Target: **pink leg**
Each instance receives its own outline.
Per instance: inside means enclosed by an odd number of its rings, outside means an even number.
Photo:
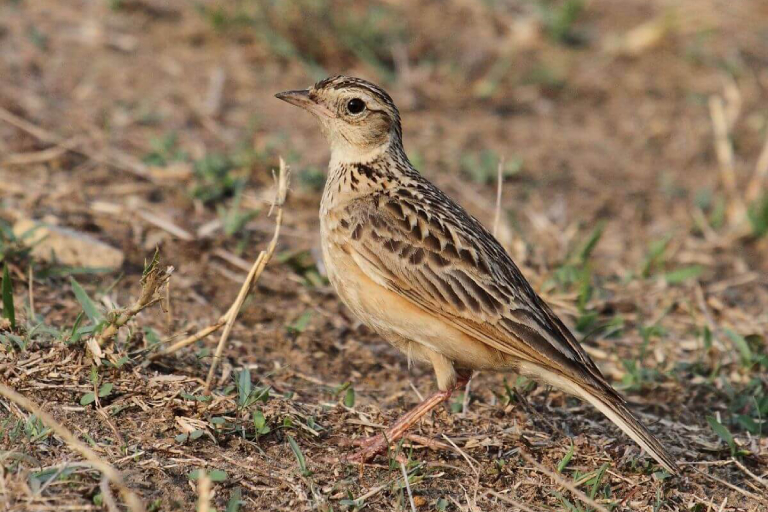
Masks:
[[[385,433],[374,436],[364,440],[360,443],[361,449],[345,458],[346,461],[358,463],[370,461],[378,454],[385,452],[390,444],[397,442],[413,424],[417,422],[425,415],[433,409],[450,398],[455,389],[463,387],[466,383],[466,379],[460,379],[451,389],[444,391],[438,391],[426,399],[397,420]]]

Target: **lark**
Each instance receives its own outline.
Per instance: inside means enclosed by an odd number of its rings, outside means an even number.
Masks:
[[[480,222],[417,171],[404,153],[400,114],[389,94],[373,83],[344,75],[322,80],[308,89],[280,92],[276,97],[310,112],[318,120],[331,149],[329,171],[320,206],[321,245],[328,277],[342,301],[360,320],[412,359],[433,365],[439,390],[398,420],[383,433],[366,440],[359,451],[346,459],[356,462],[369,461],[403,436],[407,429],[463,385],[475,370],[513,372],[561,389],[592,404],[649,453],[668,473],[679,473],[674,458],[628,408],[624,399],[615,391],[566,326],[532,288],[504,248]]]

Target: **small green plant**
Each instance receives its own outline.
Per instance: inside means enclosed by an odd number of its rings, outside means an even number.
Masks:
[[[585,43],[585,37],[575,29],[574,25],[585,9],[585,4],[584,0],[537,0],[539,12],[547,34],[552,40],[558,43],[569,45],[579,45]]]
[[[516,175],[522,170],[523,164],[523,160],[517,157],[503,160],[498,154],[490,150],[484,150],[479,152],[473,152],[465,153],[461,158],[461,167],[464,173],[468,175],[475,183],[484,184],[489,184],[496,183],[498,177],[499,165],[502,164],[501,170],[503,179]]]
[[[308,470],[305,458],[298,444],[292,436],[286,435],[291,449],[295,456],[302,476],[311,476],[312,472]]]
[[[245,503],[242,499],[242,492],[240,487],[235,487],[230,494],[230,497],[227,503],[226,512],[239,512],[241,505]]]
[[[11,330],[16,330],[16,324],[15,309],[12,284],[7,263],[4,263],[3,267],[2,284],[2,291],[3,317],[7,319],[9,322]]]
[[[748,210],[748,216],[752,229],[752,234],[755,238],[759,238],[768,234],[768,194],[765,194],[751,205]]]
[[[595,289],[590,259],[602,236],[605,226],[605,222],[599,222],[584,241],[574,246],[566,257],[564,263],[555,271],[552,279],[548,280],[545,284],[546,288],[559,287],[568,291],[575,289],[578,291],[577,302],[579,313],[576,323],[577,330],[582,333],[589,333],[597,329],[598,312],[590,308],[589,303],[593,296]]]
[[[711,428],[717,436],[727,444],[733,457],[737,456],[738,452],[738,447],[733,436],[727,427],[726,427],[713,416],[707,416],[707,421]]]
[[[103,383],[98,389],[98,397],[101,398],[107,397],[112,391],[113,387],[113,383]],[[83,395],[80,400],[80,405],[84,406],[94,402],[96,398],[96,396],[92,391]]]
[[[305,331],[309,324],[311,320],[313,315],[313,311],[311,309],[307,309],[291,324],[286,327],[291,333],[299,334]]]
[[[238,187],[244,186],[245,178],[236,174],[237,166],[230,156],[217,153],[212,153],[195,162],[193,168],[196,182],[192,189],[191,195],[205,204],[212,204],[224,198],[233,196]]]
[[[265,435],[270,433],[271,429],[267,424],[265,416],[262,412],[257,410],[253,412],[253,420],[254,426],[257,436]]]
[[[254,387],[251,380],[250,370],[245,368],[238,373],[237,380],[237,404],[240,409],[247,409],[252,405],[260,401],[264,403],[268,402],[270,389],[269,387]]]
[[[327,278],[321,275],[316,262],[310,251],[289,251],[277,255],[276,258],[279,262],[287,265],[302,278],[303,284],[308,287],[323,287],[329,284]]]
[[[207,472],[203,469],[197,469],[199,470],[194,470],[188,474],[188,479],[194,481],[198,480],[201,476],[207,474],[208,478],[213,482],[223,482],[227,480],[228,475],[224,470],[216,469],[211,470]]]
[[[0,262],[11,262],[18,263],[27,258],[31,248],[24,243],[24,239],[32,235],[36,227],[23,234],[16,236],[11,226],[0,219]]]
[[[568,451],[557,465],[557,472],[562,473],[569,463],[573,456],[574,452],[574,446],[572,442]]]
[[[321,170],[315,167],[308,167],[301,170],[298,174],[298,182],[302,187],[314,192],[318,192],[323,189],[326,179],[325,173]]]
[[[227,208],[223,205],[217,204],[217,211],[222,223],[224,232],[227,237],[235,236],[242,231],[247,223],[259,215],[259,210],[243,210],[241,207],[242,196],[245,183],[239,180],[235,185],[234,197],[229,208]]]
[[[185,161],[189,159],[189,155],[178,147],[177,136],[175,132],[170,132],[162,137],[150,140],[151,151],[143,157],[144,164],[160,167],[164,167],[174,162]]]
[[[79,402],[83,406],[88,405],[96,401],[97,396],[101,398],[107,397],[113,390],[113,384],[108,382],[102,384],[97,365],[92,365],[91,367],[89,380],[94,390],[94,392],[87,393],[82,396]]]
[[[648,368],[643,365],[650,342],[654,337],[662,337],[666,331],[658,323],[648,326],[639,326],[638,329],[643,340],[640,349],[640,353],[636,359],[626,359],[622,361],[625,371],[620,388],[635,391],[639,391],[651,383],[656,381],[661,377],[661,373],[654,368]]]

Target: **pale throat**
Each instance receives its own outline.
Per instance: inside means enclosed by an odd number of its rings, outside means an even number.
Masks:
[[[331,144],[331,155],[329,165],[330,171],[343,164],[366,164],[380,159],[387,151],[390,144],[389,142],[368,148],[363,148],[346,143],[341,143],[337,142]]]

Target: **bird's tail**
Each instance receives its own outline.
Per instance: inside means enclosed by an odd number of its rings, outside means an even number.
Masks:
[[[523,373],[543,380],[552,385],[577,396],[590,403],[606,416],[648,453],[665,469],[672,474],[679,475],[680,471],[674,458],[654,436],[633,414],[627,407],[621,397],[606,383],[594,379],[594,385],[587,384],[540,367],[529,367],[521,366]]]
[[[649,454],[665,469],[673,475],[678,475],[680,471],[675,460],[667,450],[656,438],[634,415],[619,396],[589,389],[585,389],[578,385],[573,387],[578,391],[577,395],[594,406],[620,428]]]

